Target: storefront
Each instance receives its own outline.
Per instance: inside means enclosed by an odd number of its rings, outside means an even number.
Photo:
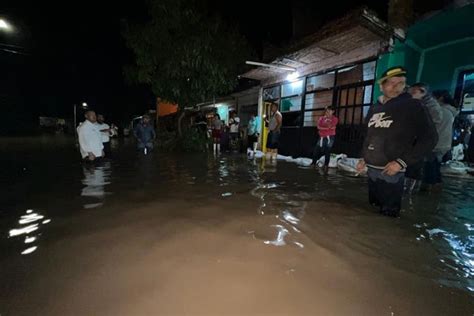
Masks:
[[[393,32],[388,26],[367,10],[360,10],[352,13],[324,27],[317,33],[304,40],[302,44],[296,45],[296,49],[284,56],[278,58],[266,67],[261,67],[250,71],[242,76],[261,81],[260,115],[268,115],[270,103],[277,103],[283,116],[283,123],[280,141],[280,152],[285,155],[310,157],[317,137],[316,122],[324,112],[325,107],[333,107],[340,122],[338,127],[334,151],[346,153],[350,155],[358,155],[362,144],[364,130],[363,121],[372,102],[374,87],[377,55],[388,49]],[[279,66],[290,67],[295,71],[278,70]],[[264,146],[265,137],[261,141]]]
[[[291,82],[286,82],[263,89],[263,98],[265,109],[265,115],[269,115],[269,104],[277,103],[283,116],[281,140],[281,153],[295,155],[310,156],[316,139],[316,122],[324,113],[325,107],[333,107],[339,119],[338,134],[335,146],[335,152],[355,153],[362,144],[363,124],[365,117],[372,102],[376,61],[369,60],[346,67],[339,68],[297,79]]]

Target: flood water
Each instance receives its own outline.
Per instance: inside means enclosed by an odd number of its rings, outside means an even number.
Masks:
[[[114,159],[94,168],[81,165],[72,139],[50,136],[34,138],[1,139],[0,216],[0,315],[370,315],[474,315],[474,180],[468,179],[446,178],[443,193],[422,194],[406,202],[400,220],[380,216],[366,204],[366,179],[332,172],[326,175],[288,163],[279,162],[276,166],[260,161],[249,161],[245,156],[226,154],[216,157],[204,154],[137,154],[131,142],[114,143]]]

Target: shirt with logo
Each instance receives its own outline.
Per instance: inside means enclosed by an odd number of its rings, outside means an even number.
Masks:
[[[422,160],[436,145],[438,137],[435,127],[426,109],[421,105],[420,101],[413,99],[408,93],[405,93],[384,103],[379,102],[371,107],[366,117],[367,127],[367,133],[363,147],[363,157],[369,167],[379,169],[383,169],[388,162],[395,161],[399,163],[403,170],[408,166],[416,163]]]

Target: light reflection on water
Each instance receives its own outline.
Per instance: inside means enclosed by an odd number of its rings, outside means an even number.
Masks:
[[[48,223],[52,220],[48,219],[43,220],[45,217],[38,212],[33,211],[35,210],[28,209],[23,216],[22,214],[18,221],[19,227],[13,228],[9,230],[8,238],[14,238],[19,239],[24,237],[24,242],[27,246],[21,252],[22,255],[27,255],[32,253],[37,250],[38,246],[32,244],[37,241],[39,236],[41,235],[40,228]]]
[[[106,195],[105,188],[106,185],[110,184],[111,166],[109,161],[96,165],[84,165],[83,168],[84,177],[82,183],[84,186],[81,191],[81,196],[86,197],[92,198],[96,202],[92,203],[85,203],[84,206],[85,209],[89,209],[99,207],[103,205],[103,201]]]
[[[474,293],[474,186],[472,181],[465,181],[457,179],[448,179],[441,197],[430,197],[438,203],[432,205],[431,214],[429,212],[422,220],[424,221],[414,225],[419,234],[416,241],[436,246],[437,251],[437,259],[442,265],[442,272],[439,278],[440,283],[447,286],[464,288]],[[415,207],[421,207],[421,205],[415,203]]]

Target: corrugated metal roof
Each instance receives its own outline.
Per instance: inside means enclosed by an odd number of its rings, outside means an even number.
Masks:
[[[351,12],[345,16],[326,25],[317,32],[303,39],[289,48],[290,52],[285,55],[275,59],[271,64],[289,66],[297,69],[306,68],[315,68],[307,66],[320,62],[324,60],[328,61],[333,57],[342,55],[365,46],[369,46],[375,44],[387,45],[390,37],[394,31],[386,24],[366,9],[359,9]],[[289,73],[287,71],[270,68],[260,67],[249,71],[241,76],[244,77],[264,81],[273,81],[272,79],[279,78]],[[335,65],[324,63],[326,68],[331,68],[336,66],[337,60],[333,58]]]

